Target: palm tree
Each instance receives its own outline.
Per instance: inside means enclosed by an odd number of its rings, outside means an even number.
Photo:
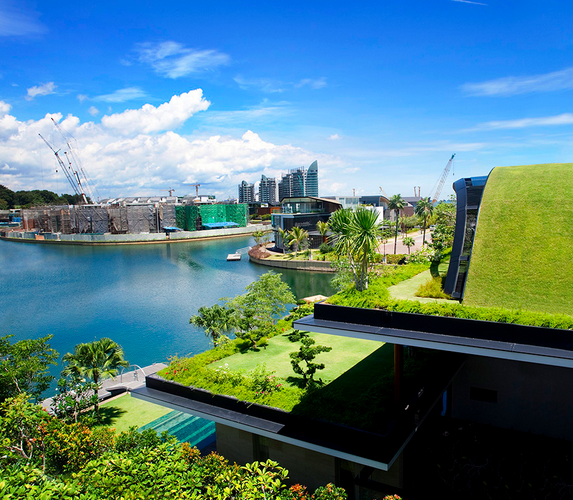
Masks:
[[[304,229],[298,226],[294,226],[289,232],[292,241],[296,246],[295,253],[295,257],[296,257],[301,246],[305,239],[308,239],[308,232]]]
[[[378,219],[378,212],[364,207],[360,207],[355,211],[348,209],[341,209],[332,214],[329,222],[332,233],[331,237],[335,244],[334,249],[337,254],[348,258],[353,273],[356,290],[361,291],[368,289],[368,271],[370,260],[379,245],[382,232]]]
[[[103,379],[112,377],[117,375],[119,367],[129,367],[129,363],[124,358],[124,353],[121,346],[109,338],[100,338],[102,339],[89,343],[82,343],[75,346],[73,353],[66,353],[63,357],[63,362],[68,364],[62,372],[62,376],[71,376],[77,379],[84,377],[89,377],[100,388]],[[99,419],[99,399],[95,406],[96,414]]]
[[[408,249],[408,254],[410,255],[411,250],[409,248],[415,245],[415,241],[414,238],[410,237],[406,237],[404,238],[403,239],[403,243]]]
[[[216,348],[225,338],[225,334],[231,331],[233,327],[233,310],[215,303],[212,307],[203,306],[198,309],[198,314],[190,317],[190,323],[199,327],[204,328],[206,336],[212,340]]]
[[[400,193],[392,196],[389,201],[388,205],[388,209],[394,210],[396,223],[395,237],[394,254],[396,254],[397,248],[398,222],[399,224],[399,211],[405,207],[405,202],[402,198]]]
[[[318,221],[316,225],[317,230],[318,230],[322,237],[322,242],[325,243],[327,238],[326,235],[330,227],[328,223],[323,221]]]
[[[282,244],[283,252],[286,254],[291,243],[290,236],[289,232],[281,228],[278,228],[278,233],[282,242]],[[277,242],[275,240],[275,246]]]
[[[427,220],[433,213],[434,208],[431,202],[427,199],[421,199],[417,204],[415,210],[416,215],[417,215],[423,219],[423,246],[425,243],[426,230],[427,224]]]

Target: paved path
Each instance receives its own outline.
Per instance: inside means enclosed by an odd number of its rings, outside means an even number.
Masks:
[[[423,233],[416,232],[418,233],[410,233],[407,235],[415,239],[415,245],[410,248],[410,252],[413,252],[417,250],[421,249],[422,245],[423,237]],[[396,254],[408,254],[408,247],[402,243],[402,236],[398,235],[397,246]],[[394,254],[394,237],[388,239],[388,244],[387,242],[385,246],[386,254]],[[426,232],[426,243],[431,242],[431,234],[428,229]],[[384,245],[379,245],[378,252],[384,254]]]

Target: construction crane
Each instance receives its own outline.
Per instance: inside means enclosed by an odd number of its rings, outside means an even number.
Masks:
[[[93,191],[89,183],[87,175],[79,158],[71,144],[70,145],[71,140],[75,140],[72,135],[64,131],[58,123],[57,123],[52,116],[51,119],[55,127],[59,132],[66,143],[68,151],[64,153],[77,179],[79,184],[82,188],[82,192],[84,192],[93,200],[95,200]],[[72,165],[72,159],[77,168],[75,170]],[[77,170],[77,169],[79,169],[79,174]]]
[[[454,153],[449,160],[440,178],[436,189],[433,197],[432,198],[432,204],[437,202],[442,190],[447,176],[451,168],[454,158],[456,154]]]
[[[70,163],[67,167],[59,154],[60,149],[56,151],[48,141],[40,134],[38,134],[47,145],[51,149],[55,156],[59,164],[72,188],[76,194],[82,196],[82,200],[86,205],[88,202],[85,194],[82,190],[82,187],[79,176]],[[66,154],[66,159],[69,161]]]
[[[387,194],[385,192],[381,186],[379,186],[379,189],[381,193],[384,197],[388,198]]]
[[[199,182],[194,184],[189,184],[190,186],[194,186],[196,189],[196,197],[199,197],[198,190],[200,186]]]
[[[172,196],[172,192],[176,191],[174,190],[176,189],[171,188],[167,189],[161,190],[163,192],[168,191],[169,193],[170,198]]]

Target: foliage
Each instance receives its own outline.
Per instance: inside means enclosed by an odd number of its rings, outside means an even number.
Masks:
[[[334,250],[340,258],[345,258],[347,262],[340,262],[339,272],[346,273],[349,269],[352,274],[357,290],[362,291],[368,289],[369,272],[372,259],[376,252],[381,236],[381,227],[378,221],[378,213],[374,210],[364,207],[360,207],[354,211],[347,209],[340,209],[332,214],[329,223],[333,234]]]
[[[420,285],[418,289],[415,293],[415,295],[421,297],[438,298],[442,298],[447,299],[452,298],[447,294],[443,291],[443,284],[446,277],[436,276],[438,277],[432,276],[428,281]]]
[[[442,202],[435,207],[435,227],[432,233],[432,243],[431,245],[435,252],[434,259],[435,261],[439,261],[443,257],[445,249],[451,247],[453,243],[455,229],[456,209],[455,204]]]
[[[435,255],[436,255],[435,251],[431,248],[426,247],[422,247],[421,249],[416,251],[408,257],[408,261],[411,263],[417,263],[415,264],[433,262],[435,259]]]
[[[268,221],[272,219],[272,214],[264,214],[262,215],[261,216],[261,220],[264,221]]]
[[[315,340],[305,335],[300,339],[301,345],[298,351],[290,353],[291,363],[295,373],[303,376],[303,386],[306,387],[311,386],[315,384],[314,376],[316,371],[324,369],[325,367],[324,363],[315,363],[314,360],[319,353],[332,351],[331,347],[320,345],[315,345]],[[305,364],[301,367],[301,363]]]
[[[333,252],[333,247],[327,243],[322,243],[319,248],[320,252],[324,254],[327,254]]]
[[[414,238],[410,237],[404,237],[403,239],[403,243],[408,249],[408,254],[412,253],[411,252],[411,247],[415,245],[415,241]]]
[[[295,247],[295,256],[297,255],[299,250],[301,249],[304,242],[308,240],[308,232],[304,229],[298,226],[294,226],[289,232],[289,240]]]
[[[228,340],[226,334],[231,332],[233,328],[233,316],[234,312],[229,306],[222,306],[217,303],[210,307],[206,306],[201,306],[198,310],[198,314],[190,317],[190,323],[199,327],[204,328],[206,336],[210,338],[215,346]]]
[[[291,309],[290,314],[284,319],[287,321],[294,321],[314,313],[314,304],[309,304],[305,303],[300,305],[295,308]]]
[[[89,416],[85,412],[88,408],[93,407],[98,404],[98,397],[97,392],[99,387],[96,383],[79,380],[68,380],[62,377],[58,382],[57,392],[53,399],[52,408],[56,416],[66,422],[78,422],[80,416]]]
[[[390,254],[386,256],[386,263],[389,264],[397,264],[401,265],[406,263],[408,256],[405,254]]]
[[[395,228],[394,254],[396,254],[397,250],[398,223],[399,217],[399,213],[405,206],[405,202],[402,198],[400,194],[392,196],[389,201],[388,206],[388,210],[394,210],[396,223]]]
[[[426,233],[428,218],[431,217],[434,211],[434,207],[429,198],[425,200],[423,197],[416,205],[415,212],[418,217],[422,220],[423,234],[423,246],[426,242]]]
[[[88,343],[82,343],[75,346],[74,353],[67,353],[63,356],[63,360],[67,365],[62,372],[62,375],[71,377],[76,380],[86,377],[90,378],[93,382],[99,386],[101,385],[101,380],[107,378],[117,375],[119,367],[126,367],[130,365],[124,358],[123,350],[120,345],[108,338],[103,337],[99,340]],[[99,419],[99,400],[95,405],[96,414]]]
[[[326,243],[327,238],[327,234],[330,228],[329,223],[324,221],[318,221],[316,225],[316,227],[317,231],[321,234],[323,243]],[[326,253],[328,252],[323,252]]]
[[[264,336],[268,336],[270,331],[277,318],[286,311],[287,304],[292,304],[297,301],[288,285],[281,280],[281,275],[271,271],[262,275],[255,281],[246,287],[246,293],[236,297],[229,302],[229,306],[233,313],[232,323],[237,337],[248,341],[252,345],[256,345],[257,341]]]
[[[47,389],[54,377],[48,374],[48,365],[56,365],[59,354],[53,349],[49,347],[49,342],[53,336],[49,335],[33,340],[28,339],[19,341],[13,344],[9,341],[12,335],[0,337],[0,401],[24,392],[30,393],[37,401],[43,392]]]
[[[82,195],[74,195],[64,194],[60,196],[53,192],[46,190],[37,190],[25,191],[23,190],[15,192],[0,184],[0,199],[5,200],[8,208],[29,208],[33,206],[78,204],[82,202]]]
[[[275,392],[280,391],[283,385],[274,374],[276,372],[267,370],[265,362],[256,368],[251,374],[251,387],[257,396],[262,397],[267,396]]]
[[[257,231],[252,233],[253,238],[255,239],[255,243],[258,245],[264,245],[270,241],[271,233],[270,231],[266,230],[259,230]]]
[[[343,488],[337,487],[334,484],[330,483],[325,486],[318,487],[313,496],[313,500],[347,500],[347,494]]]

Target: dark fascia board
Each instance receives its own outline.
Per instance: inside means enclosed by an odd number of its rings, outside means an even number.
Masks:
[[[375,340],[392,343],[430,348],[439,350],[558,366],[573,367],[573,331],[486,321],[398,312],[376,309],[367,309],[317,303],[314,309],[314,314],[295,321],[292,326],[301,330]]]
[[[131,395],[137,398],[214,421],[222,424],[317,452],[387,471],[402,451],[431,410],[440,399],[444,388],[448,386],[454,375],[450,374],[444,379],[437,381],[436,386],[428,389],[416,403],[407,408],[392,422],[384,433],[375,433],[294,414],[278,409],[239,400],[233,397],[213,394],[208,391],[166,380],[157,375],[153,374],[146,377],[146,387],[132,390]],[[415,417],[417,410],[419,415]]]

